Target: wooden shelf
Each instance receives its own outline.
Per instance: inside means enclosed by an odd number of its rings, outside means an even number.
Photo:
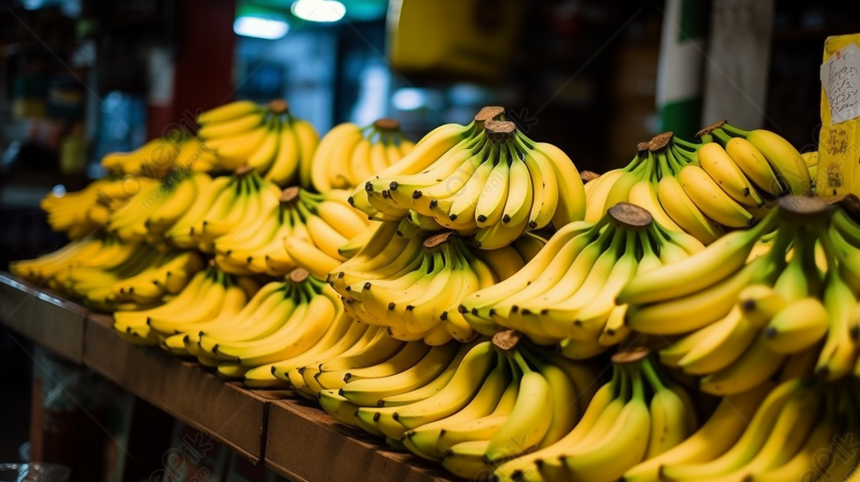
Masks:
[[[0,273],[0,323],[71,361],[83,364],[123,388],[158,407],[183,422],[212,437],[254,463],[263,464],[293,481],[324,482],[344,480],[367,481],[445,482],[452,480],[440,467],[408,454],[394,452],[385,447],[382,440],[337,422],[318,407],[288,391],[247,390],[241,383],[225,381],[199,364],[181,360],[155,347],[130,344],[115,336],[111,316],[92,312],[82,306],[5,273]]]
[[[99,314],[90,314],[87,319],[84,347],[84,364],[121,387],[153,404],[183,422],[211,436],[253,462],[259,463],[264,457],[264,440],[269,400],[246,389],[239,383],[228,383],[194,363],[183,361],[155,347],[130,344],[117,337],[112,326],[112,317]]]
[[[86,317],[88,312],[85,308],[43,288],[39,288],[33,284],[17,278],[6,272],[0,272],[0,324],[1,324],[51,350],[57,354],[75,363],[81,364],[83,359],[84,334]]]
[[[271,405],[269,413],[265,463],[270,468],[291,480],[314,482],[332,482],[346,480],[357,482],[395,481],[410,482],[450,481],[451,477],[442,468],[410,454],[392,451],[379,445],[381,440],[362,431],[342,424],[305,399],[294,398],[289,400],[279,400]]]

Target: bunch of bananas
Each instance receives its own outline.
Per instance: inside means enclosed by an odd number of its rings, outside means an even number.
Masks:
[[[120,256],[113,259],[109,258],[106,253],[96,253],[89,262],[70,265],[61,278],[64,291],[82,299],[84,304],[105,311],[128,307],[146,307],[158,304],[166,294],[180,292],[195,274],[205,266],[201,255],[192,251],[172,250],[162,252],[146,244],[136,244],[132,250],[123,249]]]
[[[699,132],[700,143],[688,143],[668,133],[657,136],[648,143],[639,143],[635,159],[624,168],[610,171],[586,185],[587,199],[586,220],[595,221],[609,208],[620,202],[629,202],[644,207],[666,228],[687,232],[707,245],[723,235],[723,228],[743,228],[762,215],[768,200],[785,194],[806,195],[811,191],[809,171],[797,150],[777,134],[765,130],[743,131],[722,121]]]
[[[450,124],[437,128],[418,143],[413,151],[397,163],[378,173],[356,189],[350,199],[351,204],[371,216],[385,220],[400,219],[406,216],[418,216],[423,229],[445,228],[458,231],[461,235],[474,235],[474,243],[481,248],[490,250],[509,245],[525,231],[543,228],[551,223],[557,228],[583,218],[585,210],[585,195],[579,175],[570,159],[554,145],[532,142],[510,122],[501,120],[503,108],[483,108],[468,127]]]
[[[226,378],[240,378],[250,369],[304,354],[322,342],[331,327],[355,323],[343,318],[338,298],[327,285],[311,277],[307,271],[299,268],[291,271],[285,281],[275,281],[259,287],[252,278],[230,275],[218,269],[213,264],[207,270],[199,273],[181,293],[161,306],[137,311],[122,311],[115,314],[115,329],[122,338],[138,344],[158,344],[168,352],[180,357],[194,357],[205,366],[217,367],[219,374]]]
[[[783,382],[775,387],[769,382],[746,393],[725,398],[700,430],[670,451],[630,469],[623,477],[627,482],[657,482],[715,480],[742,481],[854,480],[850,476],[860,464],[860,453],[853,446],[858,435],[858,422],[856,382],[838,387],[796,379]]]
[[[211,150],[214,157],[212,164],[215,169],[228,171],[247,166],[257,171],[266,180],[282,186],[297,184],[311,189],[311,169],[313,155],[319,141],[318,133],[309,122],[295,117],[289,111],[287,102],[283,100],[273,100],[267,106],[248,101],[239,101],[224,105],[200,114],[196,119],[200,126],[198,135],[207,150]]]
[[[367,365],[358,356],[367,356],[371,364],[405,344],[389,338],[381,328],[358,323],[338,306],[338,311],[332,323],[321,333],[321,337],[314,343],[306,345],[302,351],[250,369],[243,368],[238,377],[244,376],[244,382],[246,386],[258,388],[283,388],[292,387],[299,394],[312,399],[316,398],[315,392],[310,387],[321,389],[313,375],[319,373],[319,365],[338,358],[348,359],[353,364]],[[307,382],[302,373],[309,369],[316,370],[308,373]]]
[[[860,314],[857,302],[860,252],[860,228],[843,209],[833,213],[820,199],[789,196],[781,199],[778,208],[751,230],[728,234],[701,252],[677,263],[635,276],[621,291],[618,297],[631,303],[626,325],[640,333],[673,336],[683,335],[661,351],[662,361],[701,378],[701,390],[722,395],[739,393],[753,388],[780,371],[798,377],[808,376],[814,371],[821,377],[836,380],[855,370],[859,348],[854,335]],[[775,229],[769,251],[761,256],[751,257],[750,253],[760,236]]]
[[[113,175],[92,182],[78,192],[49,192],[40,203],[41,209],[47,213],[47,220],[52,229],[61,232],[65,231],[70,239],[77,239],[98,231],[107,221],[111,212],[126,204],[128,200],[142,190],[158,185],[158,181],[146,177]]]
[[[632,204],[620,203],[609,210],[597,223],[581,222],[572,223],[560,229],[528,264],[508,279],[474,293],[463,301],[458,310],[478,332],[490,335],[502,327],[518,330],[542,345],[560,344],[561,352],[567,357],[579,359],[592,357],[623,341],[631,331],[624,323],[628,307],[618,292],[634,276],[671,264],[701,251],[705,247],[692,236],[667,230],[652,220],[648,212]]]
[[[213,153],[197,138],[189,135],[183,131],[176,136],[169,136],[153,139],[134,151],[125,153],[110,153],[102,158],[101,164],[111,175],[128,175],[162,179],[177,170],[184,171],[207,172],[215,169]]]
[[[49,288],[62,290],[71,266],[102,266],[108,263],[121,263],[135,252],[136,245],[121,242],[114,236],[106,236],[101,234],[74,240],[55,251],[33,259],[13,261],[8,265],[11,273],[35,283],[45,283]]]
[[[332,325],[338,322],[341,310],[336,296],[327,285],[313,278],[304,269],[294,269],[285,281],[272,282],[265,285],[239,310],[231,316],[211,316],[190,324],[177,324],[170,322],[154,329],[164,335],[170,335],[163,342],[173,353],[194,356],[205,366],[217,367],[219,374],[226,378],[241,378],[245,372],[253,368],[303,354],[317,344]]]
[[[212,181],[211,177],[203,172],[175,171],[159,181],[146,183],[124,203],[109,214],[104,226],[106,232],[114,234],[123,241],[135,243],[145,240],[153,244],[160,244],[163,240],[163,236],[191,207],[207,189]]]
[[[315,350],[313,354],[303,355],[301,360],[294,359],[282,360],[273,365],[272,374],[282,382],[287,384],[299,394],[316,401],[323,390],[338,390],[344,386],[346,380],[365,378],[379,378],[408,369],[429,352],[432,347],[420,342],[404,342],[388,336],[384,329],[364,325],[364,329],[347,331],[342,340],[323,351]]]
[[[439,460],[452,473],[467,479],[511,481],[530,480],[573,480],[611,482],[645,459],[663,454],[682,441],[697,428],[695,411],[685,390],[661,376],[641,351],[616,355],[611,382],[596,388],[600,383],[591,369],[534,347],[522,347],[518,344],[508,353],[495,352],[484,341],[471,349],[450,382],[434,396],[408,405],[378,408],[360,407],[354,417],[359,426],[400,440],[407,449],[426,459]]]
[[[474,339],[478,334],[466,321],[458,309],[463,299],[480,289],[489,287],[520,269],[524,264],[523,256],[513,248],[482,252],[468,246],[464,240],[451,231],[436,233],[425,231],[403,232],[411,225],[406,221],[386,223],[380,226],[362,250],[331,272],[328,278],[332,286],[342,297],[345,310],[355,318],[370,325],[386,327],[389,334],[395,338],[407,341],[423,340],[430,345],[441,345],[454,338],[464,343]]]
[[[172,139],[160,137],[149,141],[139,148],[130,152],[121,152],[109,153],[102,158],[101,164],[109,173],[118,174],[128,174],[160,179],[165,177],[169,171],[173,169],[176,160],[181,150],[180,143]]]
[[[346,123],[336,126],[322,138],[313,158],[311,175],[313,186],[319,193],[325,193],[333,189],[351,189],[400,160],[413,149],[414,144],[403,135],[398,121],[391,119],[379,119],[370,126],[362,127],[352,123]]]
[[[117,333],[122,339],[135,344],[150,345],[160,343],[162,347],[175,354],[188,354],[177,350],[175,333],[192,331],[195,327],[220,317],[234,317],[245,305],[250,297],[254,295],[259,287],[251,278],[229,275],[219,270],[210,263],[209,267],[196,273],[184,288],[175,296],[166,300],[163,304],[152,308],[133,310],[121,310],[114,313],[114,327]],[[183,348],[181,336],[178,345]]]
[[[263,180],[257,172],[247,167],[243,167],[236,170],[233,175],[215,178],[202,189],[196,199],[164,233],[164,237],[169,244],[184,249],[198,249],[205,253],[214,253],[214,243],[216,239],[229,233],[241,232],[253,225],[263,216],[270,214],[273,208],[277,207],[281,191],[275,184]]]
[[[590,367],[565,360],[534,347],[517,346],[508,352],[497,349],[491,341],[476,341],[466,344],[449,344],[433,347],[410,342],[391,359],[363,369],[338,370],[345,358],[332,360],[320,366],[315,378],[325,386],[328,379],[335,388],[323,388],[318,395],[324,409],[342,422],[378,436],[385,436],[391,445],[404,448],[425,459],[442,462],[443,466],[461,477],[472,478],[482,472],[489,476],[488,465],[535,448],[553,444],[573,428],[594,392],[591,386],[596,373]],[[376,370],[381,370],[384,376],[375,376]]]
[[[231,231],[216,239],[214,243],[215,262],[225,271],[235,274],[260,274],[279,277],[285,275],[297,266],[297,262],[290,256],[285,244],[298,256],[298,263],[321,278],[346,258],[338,252],[339,247],[368,229],[368,221],[348,206],[343,191],[331,191],[325,195],[313,194],[295,186],[286,189],[280,194],[279,203],[241,227]],[[301,242],[300,248],[294,247]]]

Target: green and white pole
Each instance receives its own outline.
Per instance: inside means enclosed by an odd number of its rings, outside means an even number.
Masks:
[[[702,109],[702,82],[705,34],[709,2],[698,0],[667,0],[664,14],[657,78],[657,88],[656,97],[659,120],[659,128],[661,132],[670,131],[683,138],[691,139],[699,129]]]

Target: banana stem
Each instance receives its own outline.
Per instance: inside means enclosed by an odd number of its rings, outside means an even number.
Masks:
[[[671,169],[667,156],[668,149],[664,151],[657,154],[660,172],[660,176],[658,176],[658,181],[664,176],[669,176],[674,177],[677,173]]]
[[[819,236],[825,255],[825,258],[827,262],[828,270],[828,274],[835,274],[836,272],[835,268],[838,257],[838,253],[828,230],[824,228]]]
[[[791,233],[784,229],[778,229],[771,248],[767,255],[770,257],[776,257],[783,263],[785,263],[785,258],[787,251],[794,241],[794,238]]]
[[[637,251],[637,245],[636,241],[639,239],[639,235],[640,231],[631,231],[625,230],[626,242],[625,248],[624,255],[628,255],[635,256]]]
[[[686,150],[694,152],[698,150],[701,146],[701,144],[690,142],[675,136],[672,140],[673,145]]]
[[[645,397],[645,391],[641,372],[635,368],[631,370],[631,374],[633,387],[633,393],[632,397],[639,400],[643,400]]]
[[[652,244],[652,240],[648,234],[646,229],[641,231],[638,231],[637,235],[639,238],[639,243],[642,247],[643,251],[643,257],[648,254],[652,254],[656,255],[655,248]]]
[[[655,393],[658,391],[666,389],[667,387],[660,378],[652,364],[649,356],[643,359],[640,365],[643,372],[649,384]]]
[[[720,128],[713,130],[712,134],[725,148],[725,145],[733,138]]]
[[[629,372],[628,374],[627,366],[615,364],[616,369],[620,371],[621,382],[620,385],[619,397],[623,400],[629,400],[631,393],[631,376]]]
[[[728,123],[724,123],[721,127],[722,131],[723,130],[733,137],[739,137],[746,138],[750,135],[751,131],[747,131],[733,126]]]
[[[523,374],[529,373],[533,371],[524,358],[518,349],[515,349],[510,352],[513,358],[522,371]]]

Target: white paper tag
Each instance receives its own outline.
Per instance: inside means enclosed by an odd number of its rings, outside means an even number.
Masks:
[[[856,43],[851,43],[831,56],[820,68],[820,76],[831,111],[831,125],[836,124],[860,117],[860,50]]]

